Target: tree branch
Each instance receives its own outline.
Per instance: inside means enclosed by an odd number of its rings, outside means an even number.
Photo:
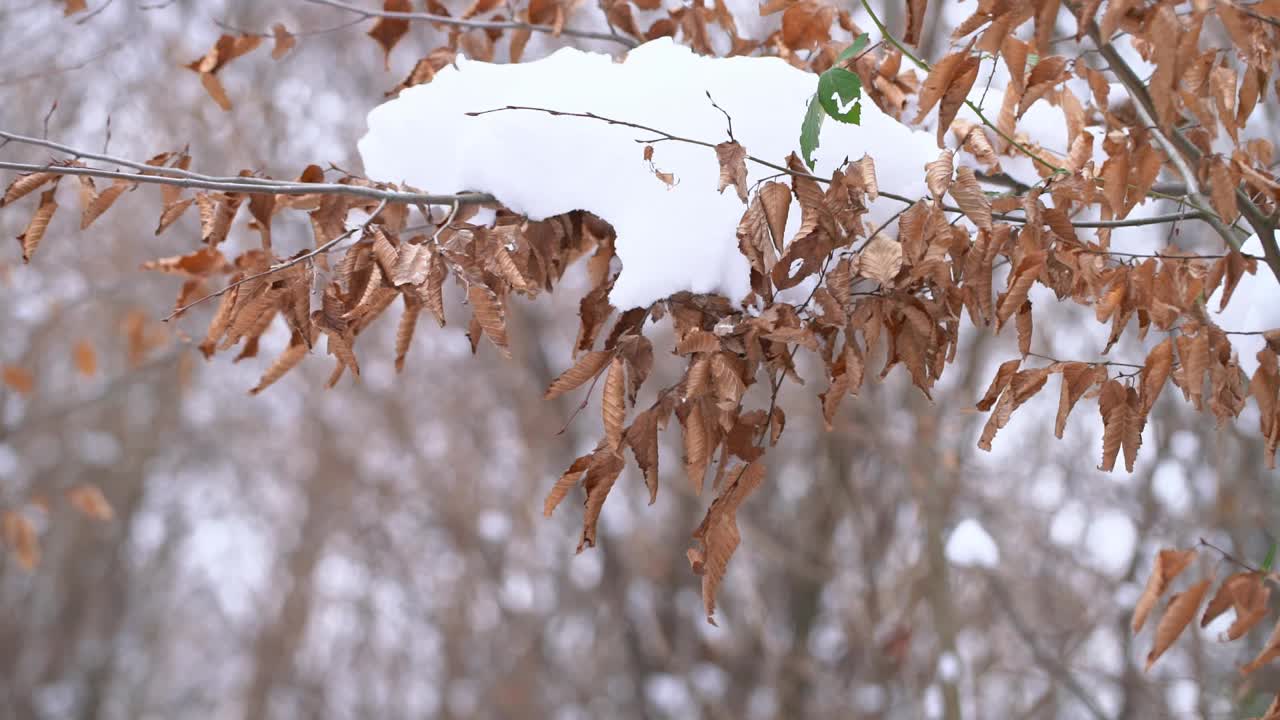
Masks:
[[[220,296],[245,283],[271,275],[330,251],[340,243],[358,232],[363,234],[376,217],[388,204],[384,199],[362,224],[343,233],[313,250],[263,271],[231,283],[221,289],[206,295],[176,309],[162,319],[166,322],[180,315],[190,308],[209,300]]]
[[[332,194],[347,195],[394,202],[434,205],[470,204],[494,202],[495,198],[487,193],[466,193],[451,195],[432,194],[335,183],[296,183],[281,181],[266,183],[242,183],[240,178],[224,178],[205,180],[122,172],[96,168],[55,164],[37,164],[0,161],[0,168],[30,173],[47,172],[62,175],[87,176],[108,179],[117,179],[144,184],[154,184],[228,192],[270,194],[297,196],[312,194]]]
[[[635,39],[619,34],[576,29],[567,27],[557,28],[553,26],[514,21],[490,21],[456,18],[421,12],[402,12],[362,8],[337,0],[301,0],[307,3],[327,6],[357,14],[364,18],[379,18],[421,21],[466,28],[491,30],[528,30],[534,32],[606,41],[620,44],[629,49],[640,46],[640,42]]]
[[[1241,252],[1243,242],[1216,214],[1207,210],[1210,204],[1203,193],[1197,177],[1188,164],[1184,152],[1193,159],[1199,160],[1199,150],[1174,128],[1172,138],[1164,133],[1155,119],[1154,104],[1142,81],[1112,45],[1101,37],[1097,24],[1090,19],[1085,29],[1114,74],[1134,100],[1134,106],[1141,119],[1151,130],[1183,178],[1190,197],[1194,200],[1191,204],[1205,214],[1205,219],[1232,248]],[[1266,264],[1280,281],[1280,249],[1277,245],[1274,226],[1245,193],[1237,187],[1235,192],[1238,206],[1258,236],[1263,248]]]

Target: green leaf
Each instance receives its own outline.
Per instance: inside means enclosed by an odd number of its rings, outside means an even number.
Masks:
[[[809,106],[802,124],[800,138],[800,145],[802,156],[809,169],[813,170],[815,162],[812,156],[819,144],[819,135],[825,112],[816,93],[810,100]]]
[[[838,121],[855,125],[860,123],[860,112],[861,82],[859,76],[852,72],[834,67],[821,74],[819,81],[817,95],[824,110]]]
[[[1276,557],[1278,547],[1280,544],[1274,541],[1271,544],[1262,566],[1262,570],[1264,573],[1272,570]]]
[[[869,36],[864,33],[855,38],[849,47],[844,50],[838,57],[834,63],[833,67],[840,65],[849,59],[855,56],[865,49],[869,41]]]

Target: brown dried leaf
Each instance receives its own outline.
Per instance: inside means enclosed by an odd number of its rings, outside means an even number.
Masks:
[[[1161,392],[1172,371],[1174,357],[1173,338],[1167,338],[1151,351],[1147,357],[1142,370],[1141,408],[1144,415],[1150,412]]]
[[[1266,643],[1264,647],[1255,659],[1241,668],[1242,674],[1248,674],[1253,672],[1275,659],[1280,657],[1280,623],[1277,623]]]
[[[217,76],[210,72],[200,73],[200,79],[203,86],[214,101],[224,111],[230,111],[233,107],[228,95]]]
[[[577,549],[579,553],[587,547],[594,547],[596,543],[596,530],[599,517],[604,502],[609,492],[624,468],[625,462],[621,453],[617,451],[598,450],[587,472],[583,482],[587,495],[584,517],[583,534]]]
[[[166,205],[163,210],[155,233],[157,236],[162,233],[174,222],[180,218],[195,200],[194,198],[185,198]]]
[[[1055,434],[1057,438],[1062,439],[1068,417],[1074,406],[1079,400],[1098,380],[1098,369],[1094,366],[1081,362],[1071,362],[1065,364],[1062,369],[1062,386],[1055,427]]]
[[[26,571],[31,572],[40,562],[40,551],[38,537],[34,526],[26,516],[19,512],[10,510],[4,512],[1,525],[5,542],[14,554],[19,563]]]
[[[1199,606],[1212,582],[1212,578],[1207,578],[1190,587],[1185,591],[1172,597],[1166,610],[1157,626],[1152,650],[1147,655],[1146,670],[1149,670],[1159,657],[1175,642],[1177,638],[1196,616]],[[1279,648],[1276,654],[1280,654]]]
[[[657,435],[659,418],[655,409],[651,408],[636,417],[625,433],[625,441],[631,448],[637,464],[643,473],[649,494],[649,505],[655,502],[658,489],[658,463],[659,459]]]
[[[579,387],[589,380],[593,378],[609,363],[612,353],[608,351],[590,351],[581,356],[572,367],[565,371],[552,382],[544,394],[544,399],[552,399]]]
[[[625,395],[626,390],[625,375],[625,363],[622,357],[616,355],[611,362],[605,382],[601,405],[606,447],[616,451],[621,443],[626,414]]]
[[[13,181],[7,189],[0,203],[0,207],[10,204],[32,192],[49,182],[58,180],[60,176],[53,172],[40,172],[21,175]]]
[[[928,0],[907,0],[907,17],[906,30],[902,39],[905,44],[918,45],[921,38],[921,34],[927,8]]]
[[[1157,555],[1152,570],[1145,587],[1135,607],[1131,626],[1134,633],[1140,632],[1150,612],[1174,579],[1190,565],[1197,555],[1197,551],[1193,549],[1182,550],[1162,549]]]
[[[1140,407],[1136,391],[1131,388],[1127,388],[1119,381],[1113,379],[1104,384],[1099,400],[1099,409],[1104,421],[1103,454],[1100,469],[1104,471],[1112,471],[1119,451],[1123,446],[1127,471],[1132,472],[1133,464],[1138,449],[1141,443],[1141,432],[1145,419]]]
[[[977,409],[984,412],[989,411],[1007,386],[1020,365],[1021,357],[1000,364],[996,374],[981,400],[976,405]]]
[[[250,395],[257,395],[273,384],[295,367],[306,357],[310,349],[302,337],[295,331],[292,337],[290,345],[276,358],[264,373],[256,386],[249,391]]]
[[[496,295],[487,288],[477,285],[473,285],[468,288],[467,295],[475,317],[481,329],[504,357],[510,359],[511,355],[505,329],[505,315],[503,305]]]
[[[67,498],[74,508],[87,517],[94,520],[107,521],[111,520],[114,515],[113,509],[101,491],[97,486],[88,484],[81,484],[67,491]]]
[[[956,180],[950,187],[950,193],[960,208],[974,225],[989,232],[992,228],[992,209],[990,200],[983,191],[972,168],[965,166],[961,166],[956,171]]]
[[[902,246],[898,241],[881,235],[876,235],[858,255],[858,262],[857,273],[863,277],[874,280],[884,286],[888,286],[901,270],[903,263],[903,251]]]
[[[23,395],[29,395],[34,391],[36,382],[34,374],[30,371],[17,365],[5,365],[0,370],[0,382],[10,389]]]
[[[782,16],[781,39],[783,44],[793,52],[797,52],[811,49],[830,40],[830,28],[836,16],[835,7],[813,0],[801,0],[786,8]]]
[[[926,185],[936,201],[940,203],[942,196],[946,194],[952,182],[953,168],[953,152],[948,149],[944,149],[936,160],[930,162],[925,165],[926,177]]]
[[[745,161],[747,154],[745,148],[735,141],[730,141],[716,145],[715,149],[720,168],[718,184],[718,191],[722,194],[724,189],[730,185],[734,186],[741,200],[745,203],[747,199],[747,171]]]
[[[952,81],[961,67],[966,64],[968,56],[968,48],[949,54],[933,65],[920,91],[918,101],[918,114],[911,124],[920,124],[952,85]]]
[[[1019,309],[1016,316],[1016,327],[1020,353],[1025,356],[1031,352],[1031,345],[1033,330],[1032,302],[1028,299]]]
[[[409,30],[409,20],[401,18],[379,17],[374,26],[369,30],[368,35],[374,39],[384,51],[384,67],[389,70],[389,56],[395,46]],[[401,13],[413,11],[410,0],[385,0],[383,7],[384,11]]]
[[[97,372],[97,358],[95,350],[91,342],[87,339],[83,339],[75,345],[73,352],[73,362],[78,372],[85,377],[92,377]]]
[[[16,238],[22,249],[22,255],[24,263],[28,263],[38,247],[58,206],[55,197],[56,187],[42,193],[39,206],[31,218],[23,233]]]
[[[765,473],[763,463],[758,461],[736,468],[730,472],[729,479],[721,493],[712,504],[699,527],[692,535],[698,546],[690,548],[687,554],[694,572],[702,576],[702,594],[708,622],[715,624],[713,619],[716,595],[724,577],[729,561],[740,542],[740,535],[736,520],[736,514],[743,501],[762,483]]]
[[[937,147],[944,147],[946,134],[973,86],[977,78],[981,59],[977,56],[966,56],[963,62],[958,65],[946,89],[939,106],[939,118],[937,130]]]
[[[92,198],[88,204],[83,207],[80,230],[86,229],[115,202],[122,193],[134,185],[127,180],[117,179],[113,184]]]
[[[712,450],[707,434],[707,429],[703,414],[701,401],[695,401],[690,404],[689,414],[682,418],[684,449],[686,470],[695,493],[700,496],[704,485],[706,470],[708,466]]]
[[[296,44],[296,37],[288,31],[286,27],[280,23],[276,23],[272,29],[274,45],[271,55],[273,60],[279,60],[291,50]]]
[[[544,502],[544,517],[550,517],[556,508],[578,482],[589,466],[596,452],[577,457],[570,466],[555,483]]]

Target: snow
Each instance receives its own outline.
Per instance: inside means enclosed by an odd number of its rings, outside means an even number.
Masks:
[[[536,62],[498,65],[461,59],[428,84],[410,88],[368,114],[368,132],[358,144],[367,175],[377,181],[399,182],[434,193],[489,192],[514,211],[538,220],[577,209],[588,210],[614,225],[622,271],[609,299],[619,309],[648,305],[677,292],[719,293],[737,302],[749,293],[749,267],[737,247],[736,227],[745,208],[732,190],[717,193],[718,164],[712,149],[681,142],[654,142],[653,167],[676,176],[678,183],[669,189],[642,158],[642,140],[656,140],[652,133],[593,120],[510,109],[473,118],[465,113],[517,105],[595,114],[651,127],[682,137],[717,143],[728,139],[726,119],[708,100],[707,93],[732,117],[734,137],[754,156],[780,164],[798,147],[799,126],[818,78],[775,58],[702,58],[665,37],[632,50],[621,63],[606,55],[566,48]],[[925,195],[923,165],[939,155],[931,134],[909,129],[864,100],[860,127],[829,121],[824,124],[815,172],[828,175],[847,158],[876,157],[880,189],[914,197]],[[902,207],[893,200],[873,202],[867,222],[878,225]],[[748,182],[752,183],[777,172],[748,162]],[[800,211],[793,200],[787,232],[798,227]]]
[[[977,520],[970,518],[960,522],[952,532],[945,546],[945,555],[951,564],[962,567],[976,567],[995,568],[999,562],[999,551],[995,542],[985,529]]]

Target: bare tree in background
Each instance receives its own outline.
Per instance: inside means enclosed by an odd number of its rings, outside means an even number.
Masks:
[[[1231,350],[1258,328],[1217,328],[1204,310],[1215,283],[1270,279],[1277,264],[1272,137],[1249,135],[1244,120],[1276,117],[1276,10],[1269,3],[1012,3],[982,10],[956,41],[947,2],[833,6],[813,0],[770,3],[747,14],[719,3],[655,8],[648,3],[174,2],[13,0],[0,8],[0,163],[9,191],[32,171],[57,174],[0,210],[0,231],[12,238],[0,265],[0,495],[7,552],[0,553],[0,718],[283,717],[1133,718],[1264,717],[1280,683],[1267,661],[1243,678],[1237,668],[1269,648],[1271,566],[1276,429],[1266,360],[1248,377]],[[997,295],[1026,282],[1063,284],[1062,259],[1098,255],[1101,275],[1070,277],[1085,308],[1053,304],[1009,308],[1014,332],[991,333],[994,309],[920,307],[954,355],[944,376],[924,380],[913,367],[853,385],[841,341],[818,321],[843,301],[918,302],[930,293],[910,282],[910,229],[885,228],[909,268],[878,283],[846,266],[861,295],[816,294],[746,382],[731,419],[759,412],[748,447],[767,451],[762,460],[708,450],[705,493],[687,478],[687,416],[655,434],[662,458],[655,503],[631,449],[595,525],[567,510],[591,495],[572,486],[557,514],[543,518],[543,500],[564,471],[610,438],[606,390],[613,365],[635,374],[649,342],[653,369],[623,411],[629,424],[670,390],[683,395],[696,362],[736,351],[712,327],[742,315],[722,298],[676,298],[639,316],[591,314],[611,276],[609,220],[575,214],[536,225],[547,237],[517,235],[520,220],[481,196],[439,196],[361,181],[354,148],[368,110],[402,87],[428,82],[459,53],[503,63],[537,58],[565,45],[618,55],[662,33],[703,53],[774,55],[821,74],[855,36],[882,23],[884,41],[843,64],[861,77],[866,99],[909,121],[934,77],[942,112],[961,79],[933,74],[987,56],[1035,55],[1025,86],[1059,107],[1080,104],[1080,130],[1125,163],[1118,202],[1106,166],[1087,169],[1078,148],[1042,148],[997,120],[946,136],[958,154],[1035,152],[1065,199],[1036,207],[1039,188],[1007,187],[1004,196],[969,193],[966,168],[945,167],[948,189],[901,207],[964,233],[966,246],[1009,227],[1004,256],[993,253]],[[435,327],[433,294],[393,291],[366,313],[342,264],[361,262],[369,297],[376,237],[401,252],[440,229],[444,238],[507,232],[523,253],[533,241],[552,247],[537,299],[518,299],[510,276],[455,283],[486,247],[459,249],[437,288],[447,327]],[[1200,548],[1189,569],[1162,586],[1147,626],[1160,626],[1169,595],[1241,572],[1224,619],[1189,630],[1145,673],[1158,631],[1131,629],[1159,548]],[[769,469],[735,515],[743,543],[718,588],[712,628],[703,578],[690,572],[690,533],[754,462]],[[1141,258],[1109,253],[1102,236],[1121,231],[1131,192],[1150,191],[1168,241]],[[1157,322],[1140,356],[1074,355],[1104,314]],[[1117,301],[1114,288],[1140,288],[1144,273],[1204,281],[1204,298],[1185,298],[1167,329],[1140,289]],[[259,291],[281,303],[269,326],[245,321],[232,355],[207,328]],[[995,568],[953,562],[946,545],[965,520],[980,521],[1001,550]],[[1129,45],[1160,63],[1156,32],[1171,30],[1195,51],[1151,79],[1128,70]],[[1093,372],[1058,441],[1047,438],[1058,411],[1058,378]],[[605,346],[610,355],[577,390],[542,399],[564,371]],[[1066,98],[1068,78],[1094,73],[1126,99]],[[1223,645],[1217,635],[1260,606],[1257,629]],[[1037,267],[1011,238],[1036,236],[1049,250]],[[839,248],[814,276],[823,290],[837,288]],[[888,314],[883,331],[906,343],[910,318]],[[1001,433],[988,454],[976,444],[1004,409]],[[788,194],[807,174],[777,157],[780,167]],[[1194,380],[1182,369],[1203,341],[1206,364]],[[471,222],[478,207],[499,210],[494,230]],[[1124,417],[1096,414],[1119,387]],[[889,351],[859,346],[876,376]],[[359,334],[359,379],[342,355]],[[1172,362],[1164,371],[1152,346],[1167,336]],[[1224,156],[1202,133],[1239,138]],[[339,328],[324,310],[327,295],[351,324]],[[1119,467],[1114,475],[1095,470],[1101,447]],[[786,431],[771,445],[774,408],[785,413]],[[358,233],[343,225],[352,208],[369,217]],[[1053,209],[1110,210],[1100,222]],[[489,297],[502,304],[500,327],[482,312]],[[421,314],[408,346],[400,313]],[[1251,232],[1263,246],[1257,258],[1240,251]],[[948,271],[968,282],[963,260],[948,257]],[[843,381],[836,403],[816,397]],[[1047,213],[1034,232],[1026,208]],[[726,399],[716,380],[706,407]],[[1144,447],[1128,458],[1134,426]],[[866,230],[846,247],[866,252]]]

